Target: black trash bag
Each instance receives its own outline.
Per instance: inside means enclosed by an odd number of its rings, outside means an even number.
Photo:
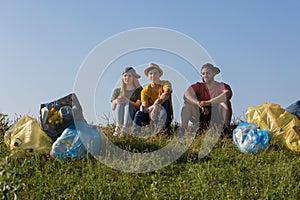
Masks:
[[[78,100],[77,96],[73,93],[54,101],[48,103],[44,103],[40,105],[40,124],[43,131],[50,137],[55,141],[62,133],[66,128],[75,122],[79,121],[86,122],[83,115],[82,108]]]
[[[286,109],[289,113],[296,115],[299,120],[300,120],[300,100],[298,100],[298,101],[288,106]]]

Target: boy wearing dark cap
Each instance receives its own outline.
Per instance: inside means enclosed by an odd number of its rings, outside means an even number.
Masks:
[[[220,124],[224,124],[223,134],[228,135],[229,133],[228,128],[230,124],[232,115],[232,109],[230,100],[232,97],[232,92],[231,87],[227,84],[222,82],[218,82],[214,79],[216,75],[220,73],[220,69],[209,63],[202,65],[201,72],[202,82],[198,82],[190,86],[184,95],[184,103],[181,110],[182,128],[187,129],[189,121],[195,124],[199,123],[199,125],[203,128],[208,126],[210,121]],[[216,114],[212,115],[212,111],[216,112]]]

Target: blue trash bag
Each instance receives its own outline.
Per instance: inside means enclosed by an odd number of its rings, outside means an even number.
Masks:
[[[255,124],[251,124],[247,122],[241,122],[237,127],[237,128],[233,130],[233,139],[235,144],[237,145],[241,152],[246,153],[257,153],[263,151],[268,145],[270,140],[270,136],[269,132],[263,129],[259,129]]]
[[[84,122],[77,122],[75,127],[75,124],[70,125],[69,127],[64,130],[60,137],[53,143],[51,151],[51,155],[56,158],[61,159],[70,158],[81,159],[91,157],[99,152],[100,146],[100,134],[96,126],[90,125]]]
[[[300,100],[298,100],[298,101],[290,105],[286,108],[286,111],[297,116],[297,117],[300,121]]]

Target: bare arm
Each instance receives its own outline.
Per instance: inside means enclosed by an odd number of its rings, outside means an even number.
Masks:
[[[146,101],[142,102],[141,106],[142,104],[142,112],[148,113],[150,108],[149,106],[148,108],[148,104]]]
[[[139,109],[141,104],[141,102],[142,101],[138,100],[135,102],[130,100],[130,103],[137,109]]]
[[[189,103],[196,105],[198,105],[198,100],[194,91],[190,86],[188,89],[184,94],[184,100],[188,102]]]
[[[116,99],[112,101],[111,106],[112,110],[114,111],[116,107]]]
[[[231,97],[232,96],[232,92],[229,90],[224,90],[220,95],[207,101],[201,101],[198,103],[199,107],[208,106],[209,106],[223,102],[227,102]]]
[[[159,98],[158,97],[154,103],[154,105],[158,104],[162,104],[163,103],[167,100],[168,100],[171,95],[172,91],[170,88],[167,88],[161,95]]]
[[[116,90],[115,88],[112,95],[111,106],[112,110],[114,111],[116,107],[120,93],[120,88],[116,88]]]

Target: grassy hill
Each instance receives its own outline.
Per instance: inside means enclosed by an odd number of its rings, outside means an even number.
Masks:
[[[230,138],[219,139],[211,152],[204,159],[199,159],[198,155],[205,133],[196,137],[186,153],[175,162],[159,170],[146,173],[128,173],[115,170],[94,159],[78,160],[54,160],[47,155],[43,156],[35,156],[13,160],[8,158],[9,151],[3,140],[3,134],[6,129],[2,114],[1,126],[0,151],[0,198],[5,199],[300,199],[300,155],[287,149],[274,146],[269,146],[264,152],[256,154],[245,154],[241,153]],[[142,140],[134,139],[129,137],[117,138],[112,137],[113,127],[106,127],[103,131],[113,142],[124,149],[136,152],[152,151],[165,145],[173,138],[169,135],[164,135]]]

